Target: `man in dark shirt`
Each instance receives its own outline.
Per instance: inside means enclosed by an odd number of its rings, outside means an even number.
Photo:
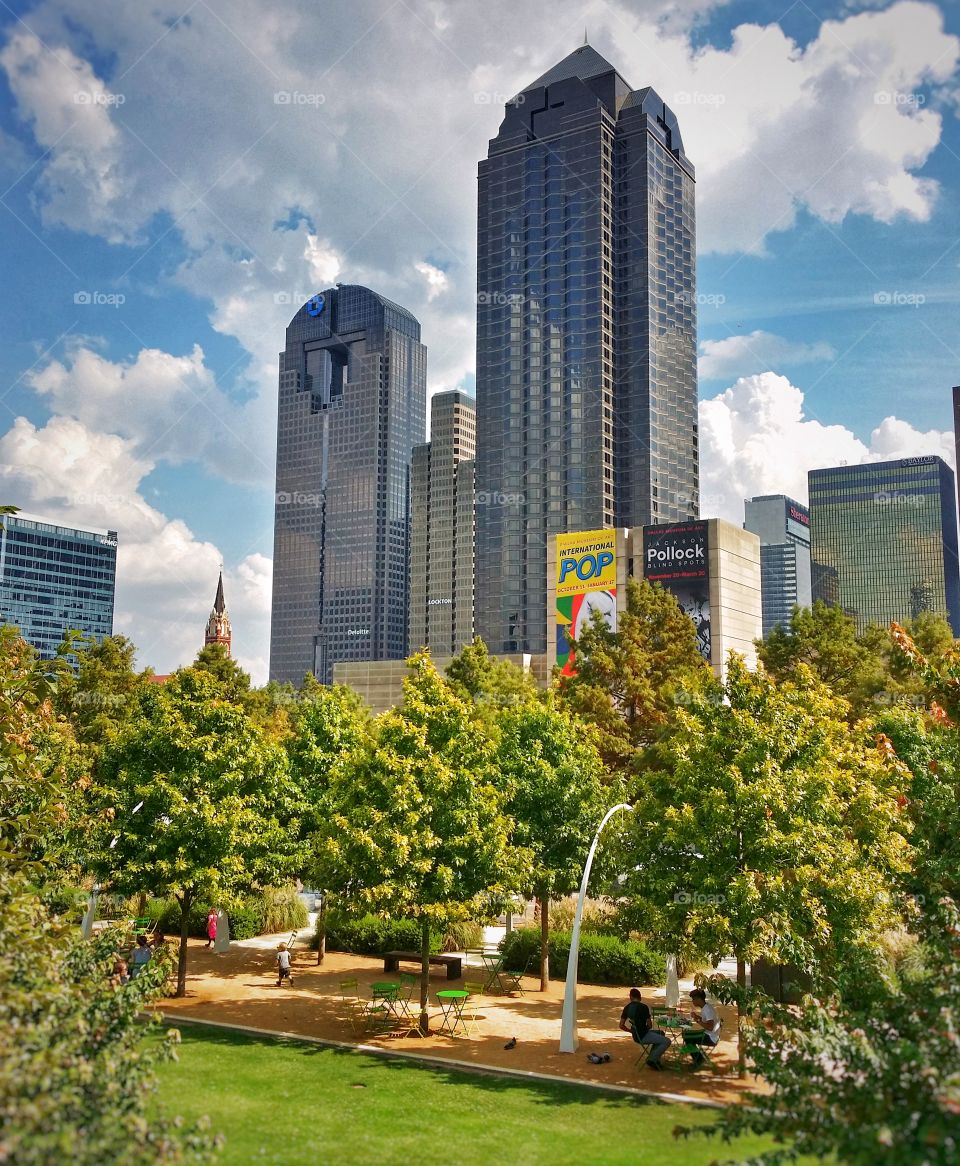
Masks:
[[[668,1038],[658,1029],[653,1029],[650,1010],[642,1000],[640,990],[632,988],[629,994],[629,1001],[622,1011],[619,1026],[621,1030],[630,1032],[634,1041],[638,1043],[653,1046],[646,1063],[652,1069],[662,1072],[661,1057],[670,1044]]]

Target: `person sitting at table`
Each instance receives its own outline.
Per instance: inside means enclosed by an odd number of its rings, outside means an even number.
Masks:
[[[646,1063],[651,1069],[662,1071],[661,1058],[664,1052],[670,1045],[670,1041],[661,1030],[653,1028],[650,1010],[643,1001],[639,989],[630,988],[629,1001],[622,1011],[619,1026],[621,1030],[631,1032],[634,1042],[652,1046]]]
[[[697,1046],[707,1044],[714,1046],[718,1043],[721,1023],[719,1016],[713,1004],[707,1002],[705,992],[701,989],[695,988],[690,993],[690,998],[693,1005],[693,1018],[704,1029],[702,1033],[685,1032],[684,1037],[684,1048],[691,1053],[694,1063],[698,1067],[706,1063],[706,1058]]]

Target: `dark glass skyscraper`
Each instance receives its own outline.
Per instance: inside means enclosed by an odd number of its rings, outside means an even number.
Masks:
[[[757,535],[761,542],[760,551],[763,621],[763,637],[767,636],[775,627],[789,625],[794,607],[810,608],[811,604],[810,519],[808,508],[786,495],[767,495],[745,500],[745,529]]]
[[[860,630],[868,623],[904,622],[927,610],[947,617],[956,635],[960,635],[960,572],[953,470],[938,456],[926,456],[809,471],[811,546],[815,598],[831,599],[823,592],[824,582],[831,582],[834,600],[854,617]]]
[[[633,90],[597,51],[584,44],[506,105],[506,116],[479,169],[477,394],[477,630],[493,652],[545,651],[547,542],[556,533],[677,521],[698,514],[694,171],[684,152],[676,118],[652,89]]]
[[[98,533],[36,521],[18,516],[0,516],[0,622],[17,625],[23,638],[35,647],[42,658],[53,658],[67,630],[76,630],[100,640],[112,634],[116,579],[117,531]]]
[[[420,324],[409,312],[364,287],[344,284],[313,297],[296,314],[287,329],[280,367],[270,678],[299,684],[308,671],[329,683],[334,662],[402,659],[406,653],[409,579],[410,467],[413,447],[425,440],[426,350],[420,342]]]

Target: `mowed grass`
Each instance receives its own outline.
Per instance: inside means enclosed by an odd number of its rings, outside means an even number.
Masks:
[[[513,1166],[643,1166],[705,1166],[712,1161],[743,1158],[769,1144],[753,1138],[728,1147],[716,1139],[677,1140],[672,1136],[675,1126],[714,1121],[714,1111],[692,1106],[659,1103],[601,1093],[589,1089],[451,1071],[291,1041],[259,1039],[190,1024],[183,1027],[179,1061],[162,1067],[160,1105],[162,1112],[192,1118],[208,1114],[215,1130],[227,1136],[220,1166],[273,1163],[291,1166],[334,1162],[341,1166],[489,1166],[504,1163]]]

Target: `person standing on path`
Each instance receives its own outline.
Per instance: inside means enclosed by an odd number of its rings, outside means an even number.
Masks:
[[[207,917],[207,928],[208,940],[205,946],[208,948],[212,946],[216,940],[217,934],[218,912],[216,908],[211,908]]]
[[[291,964],[291,957],[286,943],[281,942],[279,946],[277,958],[278,972],[278,976],[277,987],[281,986],[286,981],[292,985]]]

